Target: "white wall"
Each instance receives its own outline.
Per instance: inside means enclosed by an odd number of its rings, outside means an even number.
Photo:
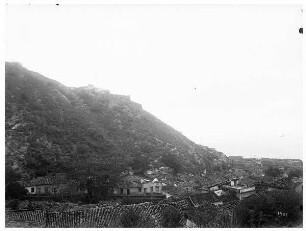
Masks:
[[[143,189],[142,188],[143,193],[146,188],[147,191],[145,192],[150,193],[152,193],[151,188],[152,186],[153,188],[153,192],[156,193],[161,193],[162,191],[162,184],[158,182],[155,183],[151,182],[147,182],[149,183],[144,183],[142,187]],[[160,189],[156,190],[156,186],[160,187],[158,188]]]
[[[26,187],[26,188],[30,194],[36,194],[36,187],[34,186],[32,187]],[[34,192],[31,192],[31,188],[34,188]]]

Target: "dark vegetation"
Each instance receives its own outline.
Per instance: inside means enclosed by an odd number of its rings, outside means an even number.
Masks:
[[[122,227],[126,228],[130,228],[141,227],[141,219],[142,219],[140,215],[135,209],[131,208],[124,212],[121,216],[121,223]]]
[[[288,178],[291,179],[295,177],[303,177],[303,171],[300,169],[293,169],[295,170],[291,170],[288,175]]]
[[[162,156],[161,161],[162,162],[168,167],[172,168],[175,174],[180,173],[178,172],[182,172],[182,167],[178,160],[178,158],[173,154],[167,154]]]
[[[5,98],[5,113],[6,163],[15,167],[17,172],[21,173],[23,177],[31,178],[39,176],[44,176],[56,173],[71,173],[80,172],[78,178],[84,178],[84,171],[86,176],[97,179],[111,173],[117,173],[131,167],[137,174],[141,174],[149,168],[150,161],[161,158],[164,164],[174,169],[174,173],[183,172],[196,172],[199,167],[205,167],[209,170],[212,161],[218,160],[219,152],[197,145],[172,128],[144,110],[138,104],[133,102],[126,96],[115,95],[105,92],[93,87],[70,88],[27,69],[16,63],[6,63]],[[91,171],[91,169],[101,169],[98,171]],[[195,162],[195,154],[199,160]],[[95,188],[91,191],[94,195]]]
[[[280,172],[279,168],[271,166],[269,166],[268,169],[267,169],[264,171],[265,175],[272,177],[279,177],[281,174],[281,170]]]
[[[16,199],[21,199],[23,197],[27,194],[27,190],[17,182],[20,180],[21,176],[8,166],[6,164],[5,169],[5,199],[8,200],[15,199],[14,201],[16,201]],[[13,202],[12,201],[13,205],[17,203]]]
[[[192,217],[192,221],[195,222],[198,227],[207,227],[208,225],[216,220],[217,212],[217,208],[210,203],[206,203],[208,204],[202,205],[187,213],[188,217]]]
[[[133,208],[129,208],[121,215],[120,220],[120,226],[124,228],[154,228],[154,222],[153,220],[149,218],[146,220],[145,221],[141,215],[140,216],[140,211]]]
[[[181,213],[176,208],[172,207],[167,207],[167,208],[163,210],[162,215],[162,219],[161,223],[162,227],[169,228],[177,228],[181,227],[180,221],[182,217],[181,218]]]
[[[266,192],[262,192],[255,194],[250,197],[243,200],[239,205],[236,210],[237,214],[238,224],[239,227],[279,227],[290,224],[302,219],[302,212],[300,208],[302,204],[302,195],[297,194],[293,191],[281,190]],[[280,212],[286,215],[280,215],[279,211]]]

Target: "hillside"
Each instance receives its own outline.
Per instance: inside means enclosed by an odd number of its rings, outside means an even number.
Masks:
[[[196,144],[171,127],[149,113],[142,109],[141,105],[131,101],[128,96],[117,95],[90,85],[86,87],[74,88],[67,87],[58,82],[26,69],[17,63],[6,63],[5,84],[5,122],[6,164],[11,166],[24,176],[32,177],[45,175],[57,172],[75,172],[81,174],[85,171],[115,172],[122,171],[129,167],[136,171],[141,172],[149,168],[149,164],[166,165],[173,168],[178,172],[185,172],[199,174],[206,169],[208,173],[227,165],[227,157],[222,153],[210,148]]]

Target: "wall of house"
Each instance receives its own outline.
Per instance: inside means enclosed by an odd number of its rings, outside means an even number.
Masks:
[[[162,193],[162,184],[158,182],[149,182],[147,183],[143,183],[140,191],[139,192],[139,187],[128,188],[129,190],[129,195],[141,195],[149,193]],[[122,192],[121,188],[114,188],[113,190],[113,194],[116,195],[128,195],[127,192],[128,192],[126,187],[125,189],[124,187],[123,192]]]
[[[219,186],[218,185],[208,188],[212,191],[218,190],[219,188]]]
[[[142,189],[141,190],[139,193],[139,188],[130,188],[130,195],[136,195],[143,194]]]
[[[145,192],[147,193],[161,193],[162,191],[162,184],[158,182],[147,182],[149,183],[144,183],[142,187],[143,192],[147,191]],[[153,192],[152,190],[153,188]]]
[[[215,190],[214,192],[217,196],[221,196],[223,191],[221,190]]]
[[[240,189],[240,193],[245,193],[251,191],[255,191],[255,187],[248,187],[246,188]]]
[[[36,194],[45,194],[52,193],[51,186],[49,185],[38,185],[40,186],[36,186]]]
[[[212,204],[217,205],[222,205],[224,203],[221,201],[217,201],[219,202],[215,202]]]
[[[231,180],[230,185],[232,186],[236,186],[239,182],[236,178],[235,180]]]
[[[36,187],[34,186],[32,187],[26,187],[26,188],[30,194],[36,194]],[[31,189],[33,188],[33,193]]]
[[[114,188],[113,193],[115,194],[113,195],[139,195],[143,194],[143,190],[142,188],[140,192],[139,193],[139,188],[137,187],[133,188],[122,188],[124,189],[122,191],[121,188]],[[128,189],[129,189],[129,194],[128,193]]]
[[[38,194],[45,194],[52,193],[51,186],[49,185],[37,185],[39,186],[26,187],[26,188],[30,194],[34,195],[35,193],[35,195]],[[32,191],[33,188],[33,193]]]

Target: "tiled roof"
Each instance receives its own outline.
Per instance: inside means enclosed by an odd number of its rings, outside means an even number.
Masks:
[[[168,188],[164,188],[163,186],[163,191],[164,191],[172,196],[176,197],[177,198],[183,198],[190,197],[188,196],[195,194],[192,192],[188,191],[181,187],[177,187],[171,186],[169,187],[165,186]]]
[[[237,201],[233,201],[224,203],[218,207],[220,208],[228,210],[235,210],[235,208],[242,202],[238,200]]]
[[[254,186],[256,181],[249,178],[243,178],[245,179],[241,179],[239,182],[239,184],[241,184],[249,186]]]
[[[34,186],[45,185],[64,184],[67,183],[68,180],[66,176],[62,175],[61,176],[57,176],[41,177],[36,178],[26,181],[22,181],[21,184],[26,187],[30,187]]]
[[[227,182],[228,180],[227,178],[220,176],[216,176],[218,177],[205,177],[202,181],[203,186],[209,187],[220,184]]]
[[[206,203],[208,202],[213,203],[221,201],[221,200],[215,193],[211,192],[206,192],[208,193],[203,193],[195,195],[193,195],[189,196],[189,197],[191,201],[196,207]]]

